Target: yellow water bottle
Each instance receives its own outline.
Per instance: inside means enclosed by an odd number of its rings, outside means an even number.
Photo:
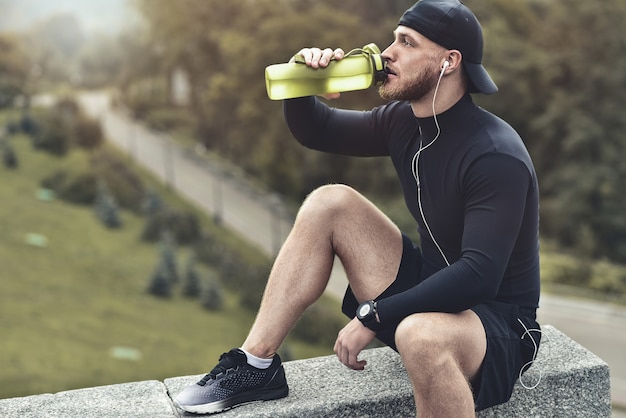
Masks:
[[[331,60],[328,66],[315,69],[307,66],[301,56],[295,56],[295,62],[271,65],[265,69],[265,76],[267,93],[270,99],[277,100],[323,94],[367,89],[373,85],[381,85],[386,78],[385,62],[377,45],[371,43],[361,48],[355,49],[349,52],[340,60]]]

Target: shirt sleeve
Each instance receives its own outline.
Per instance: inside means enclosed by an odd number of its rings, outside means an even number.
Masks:
[[[418,312],[445,312],[456,313],[470,308],[487,300],[493,299],[497,294],[518,236],[524,215],[527,198],[533,187],[532,177],[524,163],[513,157],[504,154],[492,153],[483,156],[470,167],[464,182],[465,198],[463,232],[459,257],[448,266],[441,269],[409,290],[378,301],[378,312],[382,323],[397,323],[407,316]]]
[[[360,111],[332,108],[323,103],[315,97],[296,98],[283,101],[283,111],[286,122],[293,136],[305,147],[320,151],[351,156],[359,156],[364,157],[389,155],[386,139],[385,128],[376,115],[382,108],[378,108],[371,111]]]

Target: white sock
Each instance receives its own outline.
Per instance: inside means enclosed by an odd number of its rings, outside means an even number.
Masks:
[[[240,348],[242,352],[244,352],[247,358],[247,363],[250,365],[259,369],[265,369],[269,368],[272,363],[273,359],[274,358],[266,359],[257,357],[246,351]]]

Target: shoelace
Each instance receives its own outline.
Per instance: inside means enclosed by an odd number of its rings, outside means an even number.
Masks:
[[[223,373],[230,369],[235,369],[240,362],[237,358],[237,353],[232,351],[231,352],[225,353],[220,356],[218,364],[207,374],[200,380],[197,384],[204,387],[209,380],[215,380],[219,374]]]

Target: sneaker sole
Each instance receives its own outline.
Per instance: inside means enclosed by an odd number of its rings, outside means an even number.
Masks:
[[[196,405],[182,405],[178,403],[175,403],[177,407],[187,412],[198,414],[208,414],[221,412],[236,407],[256,402],[274,400],[287,397],[289,392],[289,387],[287,385],[276,388],[273,388],[246,393],[223,400],[206,404]]]

